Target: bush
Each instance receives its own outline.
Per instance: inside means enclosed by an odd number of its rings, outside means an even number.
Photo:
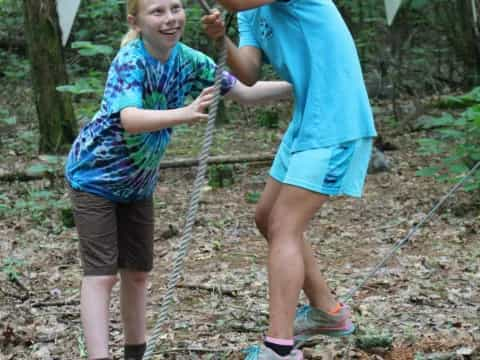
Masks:
[[[423,127],[427,129],[435,129],[434,136],[419,140],[421,146],[420,151],[426,155],[440,155],[444,157],[434,165],[424,168],[416,173],[420,176],[434,176],[438,181],[454,183],[464,176],[469,170],[473,166],[480,160],[480,86],[470,92],[462,96],[454,97],[446,97],[439,104],[440,107],[463,109],[464,111],[456,116],[450,113],[445,113],[440,117],[431,118],[424,123]],[[464,188],[467,191],[478,191],[480,188],[480,171],[477,171]]]

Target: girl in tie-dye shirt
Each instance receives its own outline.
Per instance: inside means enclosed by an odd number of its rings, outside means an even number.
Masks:
[[[66,179],[69,186],[80,243],[80,250],[84,276],[82,280],[81,304],[82,323],[90,359],[108,359],[108,316],[111,291],[119,272],[121,283],[121,309],[125,330],[125,360],[141,359],[145,348],[145,311],[147,274],[153,267],[153,214],[152,197],[158,177],[160,161],[171,138],[174,126],[207,120],[206,109],[213,101],[213,83],[216,66],[210,58],[180,42],[185,22],[185,14],[181,0],[128,0],[128,22],[131,29],[110,68],[101,107],[94,117],[81,131],[71,148],[66,166]],[[221,85],[221,93],[241,103],[248,104],[291,97],[291,86],[285,82],[264,82],[248,88],[225,71]],[[188,96],[195,98],[188,106],[183,105]]]

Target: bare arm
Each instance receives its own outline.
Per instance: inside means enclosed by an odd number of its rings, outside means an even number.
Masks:
[[[218,0],[218,4],[219,3],[225,8],[230,11],[240,11],[258,7],[266,4],[270,4],[276,0]]]
[[[228,37],[227,40],[227,62],[233,74],[244,83],[250,86],[255,84],[259,80],[261,67],[262,66],[261,51],[255,47],[247,46],[238,49]]]
[[[199,96],[188,106],[176,109],[166,110],[151,110],[128,107],[120,111],[120,121],[125,130],[130,133],[135,133],[150,132],[183,124],[188,124],[208,119],[208,114],[205,114],[206,108],[212,103],[214,88],[210,87],[203,90]]]
[[[281,100],[292,99],[292,87],[290,83],[283,81],[259,81],[253,86],[249,87],[240,82],[236,82],[234,86],[226,95],[226,97],[234,100],[244,105],[256,105]]]
[[[253,85],[259,79],[261,66],[262,64],[261,51],[253,46],[246,46],[239,49],[227,36],[226,40],[227,52],[227,62],[233,74],[239,78],[244,83],[248,85]],[[224,36],[225,32],[225,27],[218,10],[214,10],[212,14],[204,16],[202,20],[205,30],[210,38],[217,40]]]

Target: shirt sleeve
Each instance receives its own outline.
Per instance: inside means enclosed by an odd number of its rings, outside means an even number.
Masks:
[[[217,65],[213,61],[213,60],[203,53],[197,52],[196,73],[195,80],[192,87],[192,96],[196,96],[206,87],[211,86],[214,84]],[[235,84],[237,80],[233,75],[226,71],[222,73],[221,87],[220,89],[221,95],[224,95],[230,91]]]
[[[237,16],[239,35],[239,47],[248,46],[252,46],[258,48],[262,48],[258,42],[255,37],[252,27],[252,17],[254,9],[253,10],[249,10],[238,12]]]
[[[114,60],[110,68],[105,88],[104,100],[105,100],[111,113],[118,113],[123,109],[129,107],[143,108],[143,97],[145,69],[144,63],[139,56],[131,57],[127,54],[117,56]]]

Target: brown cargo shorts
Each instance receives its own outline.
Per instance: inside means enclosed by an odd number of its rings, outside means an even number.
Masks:
[[[125,270],[147,272],[151,271],[153,264],[153,237],[154,225],[153,202],[152,198],[126,204],[116,203],[101,197],[85,192],[79,191],[69,188],[69,193],[72,203],[75,224],[79,235],[80,245],[80,253],[84,276],[115,275],[120,269]]]

